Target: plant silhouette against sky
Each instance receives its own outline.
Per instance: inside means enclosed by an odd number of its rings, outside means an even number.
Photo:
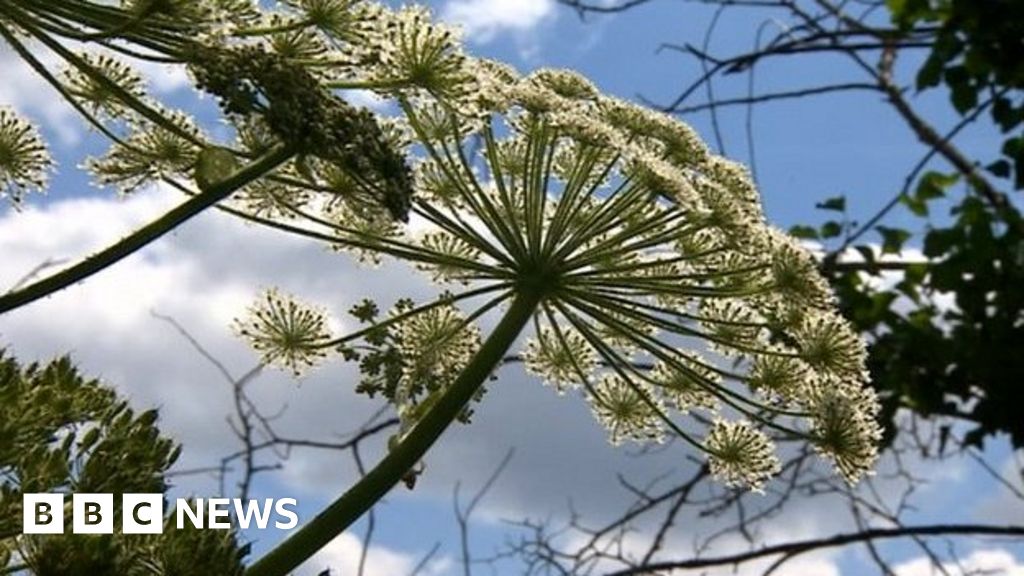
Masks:
[[[1,297],[2,311],[22,305],[111,265],[211,205],[265,225],[322,242],[372,265],[386,258],[406,262],[430,275],[441,294],[428,302],[401,300],[385,312],[368,299],[350,311],[365,326],[350,334],[334,334],[322,310],[271,289],[234,326],[267,361],[299,374],[334,353],[361,366],[360,391],[391,401],[403,424],[382,461],[345,494],[246,571],[253,575],[285,575],[341,532],[411,472],[451,421],[468,419],[496,365],[520,347],[526,368],[561,393],[580,394],[607,429],[612,444],[680,438],[708,457],[712,472],[727,484],[759,489],[780,469],[772,437],[805,438],[851,483],[870,471],[876,457],[878,403],[866,383],[864,343],[841,316],[807,249],[765,222],[756,191],[744,167],[711,153],[688,125],[601,93],[573,71],[541,70],[525,76],[499,63],[464,55],[455,30],[432,21],[420,6],[392,11],[376,4],[347,0],[301,0],[269,13],[239,0],[139,2],[117,7],[67,0],[53,2],[0,2],[0,35],[114,143],[107,155],[86,162],[96,181],[127,194],[161,181],[191,196],[186,202],[116,245],[48,278]],[[188,114],[167,108],[146,96],[140,76],[124,62],[132,57],[187,66],[197,87],[215,96],[236,133],[232,142],[214,142]],[[0,170],[4,189],[16,203],[44,184],[50,162],[34,129],[4,109],[0,131]],[[372,90],[392,103],[395,114],[384,118],[346,103],[344,90]],[[37,46],[53,51],[70,69],[56,77],[32,55]],[[706,438],[696,438],[684,415],[700,410],[714,420]],[[87,43],[85,55],[66,45]]]

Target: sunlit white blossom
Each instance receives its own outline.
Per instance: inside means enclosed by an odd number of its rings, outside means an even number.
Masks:
[[[15,203],[20,202],[27,193],[44,190],[48,179],[48,173],[53,163],[46,146],[35,128],[9,108],[0,106],[0,197],[7,197]]]
[[[330,339],[325,313],[321,310],[299,302],[290,296],[273,289],[267,291],[248,309],[248,316],[236,321],[235,329],[259,353],[265,363],[281,365],[298,376],[327,355],[321,346]]]
[[[748,487],[755,491],[760,491],[767,480],[779,472],[781,466],[771,441],[765,434],[746,421],[731,421],[715,420],[703,444],[709,453],[710,472],[729,486]]]

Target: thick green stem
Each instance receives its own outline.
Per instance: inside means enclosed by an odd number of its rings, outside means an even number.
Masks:
[[[87,278],[132,254],[175,228],[200,212],[222,200],[246,184],[264,175],[293,156],[288,147],[282,145],[271,149],[265,154],[239,170],[174,208],[162,216],[114,244],[68,268],[18,290],[0,295],[0,314],[30,303]]]
[[[381,460],[379,464],[318,515],[249,568],[245,576],[284,576],[296,568],[351,525],[374,505],[414,467],[474,396],[512,345],[539,305],[542,297],[538,291],[527,289],[519,292],[499,323],[459,376],[407,436]]]

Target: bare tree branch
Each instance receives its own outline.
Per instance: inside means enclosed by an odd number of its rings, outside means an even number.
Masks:
[[[706,568],[716,566],[732,566],[781,554],[787,557],[791,557],[813,551],[868,541],[919,536],[1024,536],[1024,526],[995,526],[979,524],[955,524],[949,525],[939,525],[913,526],[889,529],[877,528],[852,533],[840,534],[827,538],[790,542],[765,547],[757,550],[710,558],[701,558],[679,561],[654,563],[639,567],[610,572],[605,576],[636,576],[653,574],[659,571]]]
[[[460,536],[460,545],[462,557],[463,570],[464,576],[471,576],[472,571],[471,566],[472,565],[469,542],[469,525],[470,517],[484,496],[490,491],[497,480],[510,462],[515,452],[515,448],[510,448],[496,468],[472,498],[469,503],[464,509],[461,507],[459,493],[461,483],[457,482],[453,490],[453,504],[455,516],[458,524]]]

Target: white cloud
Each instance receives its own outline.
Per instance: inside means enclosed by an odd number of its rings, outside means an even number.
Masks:
[[[79,143],[85,133],[85,125],[74,110],[51,85],[47,82],[13,50],[5,45],[0,45],[0,67],[4,72],[5,79],[0,85],[0,105],[12,106],[21,113],[33,118],[40,124],[53,131],[62,144],[71,146]],[[190,85],[190,80],[183,65],[171,65],[132,59],[129,64],[137,69],[147,81],[153,93],[166,96],[176,92]],[[64,62],[52,52],[44,50],[37,44],[29,44],[28,48],[44,67],[59,77],[60,72],[65,68]],[[91,45],[85,51],[100,52]],[[70,45],[80,47],[80,43]]]
[[[333,540],[304,565],[298,573],[303,576],[314,576],[329,568],[333,574],[355,574],[363,548],[362,540],[350,533],[344,533]],[[411,573],[421,559],[412,554],[396,551],[386,547],[370,544],[363,576],[393,576]],[[448,557],[432,558],[419,573],[423,576],[436,576],[448,573],[454,564]]]
[[[943,564],[941,570],[934,566],[930,558],[922,557],[898,564],[894,566],[894,573],[898,576],[934,576],[938,574],[946,574],[952,576],[965,576],[969,574],[997,574],[1001,576],[1024,576],[1024,563],[1015,558],[1010,552],[1000,549],[984,549],[973,552],[956,563],[951,562]]]
[[[834,560],[837,552],[833,550],[822,550],[796,556],[771,573],[776,576],[842,576]],[[725,563],[719,566],[702,568],[691,573],[706,576],[763,576],[779,557],[775,556],[737,564]],[[623,535],[614,547],[615,554],[634,559],[645,557],[651,545],[653,533],[634,531]],[[686,552],[692,549],[692,543],[677,535],[663,542],[661,552],[652,558],[652,562],[668,562],[699,558],[696,554]],[[736,534],[723,538],[710,548],[701,550],[699,557],[714,558],[750,549],[750,544]],[[772,530],[773,534],[769,540],[759,541],[757,545],[766,545],[771,542],[793,541],[810,537],[797,527],[791,530],[779,528]],[[623,567],[618,561],[602,561],[589,566],[591,573],[598,574],[615,572]],[[573,535],[569,549],[580,549],[590,542],[591,535]],[[677,574],[691,574],[686,569]],[[770,539],[781,536],[782,540]]]
[[[340,96],[353,106],[366,108],[378,114],[389,116],[396,114],[399,110],[393,101],[386,98],[370,90],[360,89],[339,90]]]
[[[764,525],[753,535],[758,547],[781,543],[817,538],[830,530],[828,526],[834,522],[834,517],[822,515],[797,503],[791,510],[784,511],[781,516]],[[794,557],[772,573],[778,576],[841,576],[834,559],[839,554],[838,550],[823,549]],[[773,556],[741,564],[737,566],[726,565],[702,572],[710,576],[756,576],[764,574],[781,557]],[[723,556],[751,548],[751,544],[737,533],[732,533],[724,537],[701,554],[706,557]]]
[[[997,471],[1003,479],[1010,486],[996,485],[990,494],[980,503],[975,513],[976,517],[992,524],[1017,524],[1024,515],[1024,501],[1018,494],[1024,494],[1024,450],[1019,454],[1012,453],[1007,456],[1005,461]]]
[[[131,60],[131,65],[139,71],[148,82],[150,89],[155,93],[167,95],[183,89],[192,84],[185,66],[177,64],[168,64],[156,62],[139,60]]]
[[[121,390],[140,408],[161,407],[161,428],[186,445],[181,468],[207,466],[238,447],[224,419],[232,410],[229,384],[169,326],[151,316],[151,310],[175,318],[238,375],[255,365],[255,355],[230,332],[230,319],[242,313],[260,287],[275,285],[304,299],[329,305],[336,317],[363,296],[371,295],[388,304],[397,286],[419,296],[412,274],[396,267],[382,269],[374,276],[382,282],[376,289],[356,280],[361,271],[342,257],[324,250],[320,245],[243,223],[212,211],[202,215],[147,248],[86,281],[30,305],[0,316],[0,346],[9,346],[21,360],[44,360],[70,351],[86,374],[97,376]],[[0,216],[0,287],[8,287],[39,263],[52,258],[75,259],[96,250],[183,200],[167,190],[137,194],[125,201],[114,199],[79,199],[54,202],[43,208],[29,206],[20,213],[10,210]],[[297,384],[289,376],[272,370],[251,385],[251,391],[269,414],[285,404],[290,408],[278,422],[279,430],[292,436],[325,438],[357,428],[378,404],[354,395],[351,384],[355,379],[351,368],[335,361]],[[353,476],[337,473],[337,455],[321,454],[334,471],[330,479],[347,483]],[[303,465],[312,467],[318,456],[309,455]],[[310,484],[297,479],[296,487]]]
[[[830,554],[826,553],[802,555],[787,562],[782,567],[770,572],[776,576],[842,576],[836,563],[829,559]],[[746,563],[737,568],[726,566],[700,572],[707,576],[762,576],[773,564],[778,558],[772,558],[761,561]]]
[[[502,32],[512,32],[521,34],[533,32],[545,19],[555,18],[555,6],[553,0],[449,0],[441,10],[441,19],[453,23],[461,24],[467,36],[471,40],[483,43],[489,42]]]
[[[4,72],[4,81],[0,83],[0,105],[8,105],[51,130],[63,144],[69,145],[77,143],[81,138],[82,126],[75,116],[75,113],[52,87],[43,79],[11,49],[4,44],[0,44],[0,67]],[[54,70],[60,60],[48,52],[42,52],[35,55],[45,67]]]
[[[387,266],[370,274],[318,245],[210,212],[97,276],[25,308],[0,316],[0,346],[7,344],[25,361],[71,352],[86,374],[98,376],[122,390],[139,407],[161,406],[161,428],[186,445],[181,467],[207,466],[238,447],[223,417],[232,411],[228,384],[169,327],[150,316],[150,309],[176,318],[238,375],[253,365],[256,357],[230,333],[228,325],[261,286],[276,285],[305,299],[327,305],[343,323],[347,307],[369,294],[385,305],[400,294],[422,298],[435,289],[401,266]],[[559,397],[515,365],[504,368],[477,409],[471,426],[455,425],[426,458],[426,472],[414,491],[399,489],[389,495],[388,505],[399,508],[410,501],[440,503],[449,511],[453,483],[461,480],[467,495],[480,486],[511,446],[518,448],[514,459],[474,517],[494,528],[496,519],[548,518],[556,523],[568,512],[568,500],[589,519],[607,518],[627,507],[631,498],[616,481],[617,472],[641,483],[668,471],[684,472],[691,467],[686,446],[673,445],[640,459],[608,445],[606,435],[580,397]],[[101,198],[65,200],[0,215],[0,290],[47,258],[76,258],[106,244],[181,201],[181,196],[163,190],[139,194],[124,200]],[[356,428],[378,405],[354,394],[355,370],[334,360],[297,384],[281,372],[268,373],[251,385],[258,403],[270,412],[287,405],[278,429],[293,436],[324,438]],[[297,452],[275,482],[281,491],[299,499],[325,500],[353,482],[355,472],[340,465],[338,455]],[[836,499],[794,500],[756,536],[761,544],[841,532],[850,529],[850,519],[834,512]],[[699,518],[686,516],[666,553],[677,559],[691,553],[695,537],[718,530],[728,518]],[[791,574],[837,575],[830,556],[803,558],[788,568]],[[418,558],[402,549],[374,548],[381,575]],[[936,466],[918,469],[945,495],[957,487],[957,478],[939,475]],[[359,543],[350,538],[333,545],[330,558],[355,558]],[[723,554],[750,547],[745,541],[722,538],[705,555]],[[897,499],[900,487],[887,485],[884,461],[874,488]],[[377,460],[380,443],[366,447],[367,463]],[[209,493],[212,485],[197,485],[185,485],[198,493]],[[455,521],[447,515],[436,520],[440,524]],[[752,499],[748,513],[762,504]],[[940,464],[947,473],[952,465],[946,460]]]

